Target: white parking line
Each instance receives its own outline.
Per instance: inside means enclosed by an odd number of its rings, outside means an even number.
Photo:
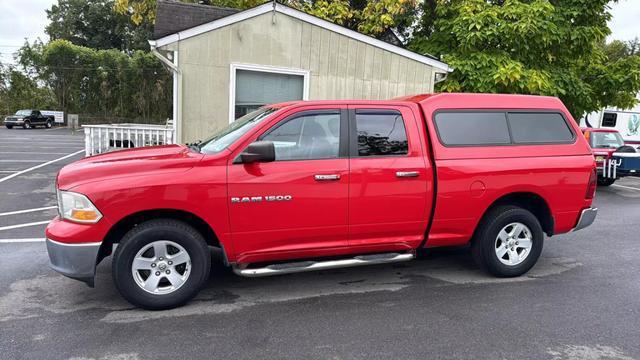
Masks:
[[[85,150],[83,149],[67,155],[38,165],[32,167],[18,172],[7,176],[2,178],[0,178],[0,183],[20,175],[28,172],[48,165],[68,158],[79,154],[84,152]]]
[[[42,141],[37,139],[33,139],[13,142],[9,141],[5,141],[5,139],[3,139],[3,145],[23,145],[24,147],[24,141],[37,141],[37,144],[33,144],[36,145],[47,145],[49,146],[65,144],[66,145],[80,145],[84,144],[84,142],[76,141]]]
[[[612,184],[611,186],[616,187],[628,189],[633,190],[640,191],[640,188],[633,187],[621,185],[616,184]]]
[[[0,162],[13,163],[39,163],[43,161],[41,160],[33,160],[15,159],[0,159]]]
[[[49,220],[45,221],[43,221],[27,223],[0,227],[0,231],[14,229],[18,228],[34,226],[39,225],[47,224],[51,221]]]
[[[69,145],[61,146],[40,146],[34,145],[30,148],[39,150],[44,149],[55,149],[59,150],[62,149],[70,149],[70,150],[74,149],[78,149],[78,147],[76,146],[67,146]],[[10,145],[8,146],[4,145],[0,145],[0,148],[8,148],[17,149],[24,148],[24,144],[19,144],[21,145]]]
[[[64,153],[58,152],[30,152],[26,151],[18,152],[6,152],[4,151],[0,153],[1,154],[24,154],[43,155],[64,155],[69,154],[66,152],[62,152]]]
[[[40,242],[45,242],[46,240],[46,238],[23,238],[21,239],[0,239],[0,244],[3,243],[21,243]]]
[[[0,216],[5,216],[33,212],[42,211],[51,209],[55,209],[58,207],[56,206],[49,206],[47,207],[36,208],[21,210],[8,212],[0,213]]]

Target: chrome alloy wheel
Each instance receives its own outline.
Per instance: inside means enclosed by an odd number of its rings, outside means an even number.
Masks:
[[[150,243],[143,247],[136,255],[132,263],[132,275],[137,285],[144,290],[152,294],[161,295],[172,293],[181,287],[188,280],[191,270],[191,260],[189,255],[185,249],[177,243],[166,240],[158,240]]]
[[[530,229],[525,225],[519,222],[515,222],[509,224],[502,228],[497,237],[495,243],[495,250],[498,260],[506,265],[513,266],[521,264],[527,257],[530,253],[532,248],[532,234]]]

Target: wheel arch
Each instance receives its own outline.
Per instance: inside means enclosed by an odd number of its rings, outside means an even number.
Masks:
[[[554,233],[554,229],[555,225],[552,213],[547,201],[540,195],[533,192],[524,191],[522,192],[514,192],[503,195],[495,200],[484,211],[480,219],[484,219],[487,214],[493,209],[499,206],[510,205],[518,206],[529,211],[538,219],[545,234],[551,237]],[[480,221],[476,226],[476,230],[480,225]]]
[[[209,246],[218,247],[222,247],[219,238],[209,224],[200,217],[188,211],[173,209],[151,209],[136,212],[126,216],[118,221],[112,226],[103,240],[98,255],[97,263],[111,254],[114,244],[119,243],[124,234],[139,224],[150,219],[167,218],[182,221],[190,225],[202,235]]]

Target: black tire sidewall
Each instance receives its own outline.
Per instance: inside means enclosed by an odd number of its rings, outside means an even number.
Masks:
[[[48,120],[45,125],[46,128],[52,128],[53,125],[51,121],[52,120]]]
[[[536,263],[543,249],[544,237],[544,233],[538,220],[532,213],[525,209],[513,206],[508,206],[497,209],[490,214],[482,228],[478,238],[481,254],[481,260],[486,270],[492,274],[499,277],[514,277],[522,275],[530,270]],[[499,232],[507,225],[514,222],[518,222],[527,226],[531,232],[532,236],[532,247],[528,256],[521,264],[511,266],[501,263],[495,251],[495,242]]]
[[[598,186],[609,186],[615,183],[616,179],[608,178],[598,178],[597,183]]]
[[[32,126],[30,122],[29,121],[25,121],[23,125],[24,129],[28,129],[32,128]]]
[[[127,233],[116,250],[112,265],[112,275],[117,288],[123,297],[136,306],[152,310],[170,309],[184,304],[196,296],[208,277],[210,269],[210,252],[202,236],[187,224],[177,221],[161,221],[155,220],[143,224]],[[132,275],[131,268],[133,260],[138,251],[146,245],[156,240],[167,240],[177,243],[185,249],[191,258],[191,272],[187,282],[174,292],[163,295],[156,295],[146,292],[137,285]]]

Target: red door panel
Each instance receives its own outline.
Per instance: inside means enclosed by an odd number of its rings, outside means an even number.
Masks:
[[[235,164],[229,167],[228,182],[230,209],[231,229],[236,253],[287,251],[326,247],[345,246],[347,242],[347,202],[349,175],[347,159],[330,159],[307,161],[288,161],[245,165]],[[337,175],[341,178],[337,180],[316,180],[314,175]],[[262,197],[260,201],[251,201],[252,197]],[[232,202],[232,198],[239,198],[240,202]],[[277,196],[270,200],[269,196]]]
[[[405,107],[391,108],[366,106],[368,107],[354,107],[356,113],[350,112],[352,119],[351,132],[358,134],[358,141],[363,142],[363,129],[354,128],[354,124],[370,121],[375,122],[379,120],[374,116],[366,115],[372,108],[380,110],[396,110],[400,116],[399,121],[404,120],[405,131],[408,139],[408,145],[404,154],[383,156],[372,155],[362,156],[356,147],[352,146],[350,165],[349,219],[350,245],[370,245],[396,243],[406,243],[414,247],[423,240],[431,209],[433,184],[432,169],[426,160],[422,148],[419,132],[423,130],[416,122],[410,109]],[[375,136],[389,137],[391,142],[395,141],[392,137],[401,135],[388,135],[392,132],[397,132],[402,123],[394,124],[394,128],[385,133]],[[389,151],[388,145],[380,145],[383,151]],[[375,132],[375,126],[370,130]],[[369,114],[376,114],[375,110]],[[360,117],[361,112],[365,115]]]

